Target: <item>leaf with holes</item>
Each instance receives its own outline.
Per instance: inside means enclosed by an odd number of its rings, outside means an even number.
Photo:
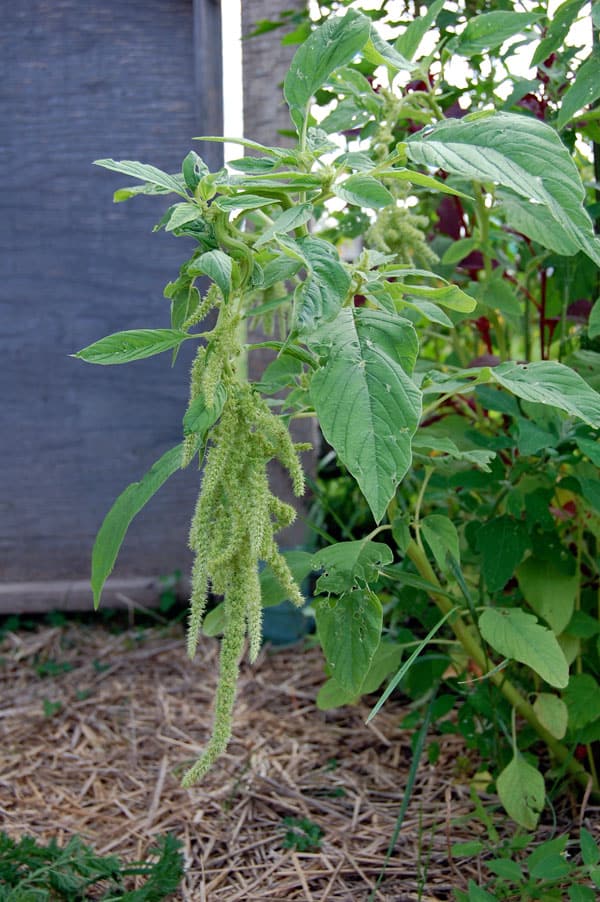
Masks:
[[[345,690],[352,693],[358,693],[369,671],[372,660],[380,641],[382,625],[382,606],[377,596],[368,589],[351,591],[339,597],[323,598],[315,600],[315,612],[318,635],[328,664],[337,683]]]
[[[371,541],[361,540],[334,544],[319,551],[312,559],[312,569],[325,571],[318,580],[316,588],[318,593],[327,593],[341,594],[359,586],[367,584],[375,579],[379,568],[394,561],[392,552],[388,545]]]
[[[500,801],[511,818],[518,824],[528,830],[535,830],[545,801],[545,790],[544,779],[540,772],[518,753],[499,775],[497,779],[497,790]]]

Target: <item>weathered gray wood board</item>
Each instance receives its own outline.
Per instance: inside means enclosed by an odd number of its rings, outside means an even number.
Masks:
[[[283,28],[245,39],[243,43],[244,95],[244,131],[246,137],[266,145],[289,146],[294,142],[278,133],[282,130],[288,130],[292,127],[287,106],[283,97],[282,83],[297,46],[281,46],[281,39],[290,28]],[[277,21],[283,12],[302,9],[306,4],[303,0],[242,0],[242,34],[247,37],[260,19]],[[318,430],[313,421],[304,419],[295,422],[293,428],[296,441],[311,442],[316,449],[320,440]],[[308,530],[300,517],[292,526],[280,535],[281,543],[288,546],[301,545],[306,541]],[[290,500],[289,480],[286,474],[276,462],[272,468],[272,481],[278,492]],[[273,355],[267,351],[252,353],[249,369],[251,376],[256,378]],[[293,499],[292,503],[301,514],[307,514],[308,496],[301,500]],[[315,455],[303,453],[302,457],[305,468],[312,472],[315,464]]]
[[[1,170],[4,183],[0,197],[0,314],[2,323],[0,477],[0,611],[17,610],[20,585],[30,610],[52,606],[65,597],[65,582],[72,587],[69,606],[92,603],[85,583],[94,536],[112,501],[128,483],[140,477],[160,454],[179,441],[187,388],[186,353],[172,370],[167,354],[124,367],[91,367],[68,355],[108,333],[130,328],[168,325],[168,306],[161,293],[189,252],[189,242],[150,232],[166,205],[157,199],[141,198],[113,207],[112,191],[127,180],[91,165],[97,158],[139,159],[175,172],[197,133],[221,133],[219,4],[213,0],[147,0],[140,2],[69,0],[22,0],[3,4],[0,43]],[[135,522],[125,543],[115,575],[145,586],[147,579],[188,567],[187,530],[199,478],[198,472],[186,471],[173,477]],[[211,166],[220,164],[218,144],[200,149]]]

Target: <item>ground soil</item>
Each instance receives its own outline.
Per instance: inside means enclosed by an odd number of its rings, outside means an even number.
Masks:
[[[196,902],[247,902],[282,899],[315,902],[364,902],[371,898],[396,902],[447,900],[471,878],[483,886],[482,860],[452,860],[450,843],[485,836],[482,824],[473,818],[469,787],[478,764],[453,734],[437,737],[442,747],[437,763],[421,762],[408,811],[380,887],[376,888],[404,794],[411,757],[411,733],[399,726],[407,713],[406,700],[392,698],[373,722],[366,727],[367,704],[326,713],[316,710],[315,696],[324,679],[322,656],[316,648],[264,649],[255,666],[244,665],[237,703],[235,735],[227,754],[199,786],[187,792],[178,785],[184,769],[198,756],[209,731],[218,660],[218,640],[204,639],[195,662],[187,661],[181,625],[113,632],[101,625],[71,624],[7,633],[0,645],[0,827],[15,838],[27,834],[63,842],[76,832],[102,853],[114,853],[128,860],[141,858],[157,835],[171,832],[183,841],[187,871],[179,892],[171,898]],[[307,819],[322,829],[321,847],[308,852],[286,847],[284,818]],[[582,822],[592,829],[598,810],[566,799],[561,816],[563,830]],[[546,838],[554,828],[548,826],[538,838]]]

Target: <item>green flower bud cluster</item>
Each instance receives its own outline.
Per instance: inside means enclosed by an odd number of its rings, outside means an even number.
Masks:
[[[182,326],[182,331],[187,331],[194,326],[201,322],[208,314],[211,310],[220,305],[222,300],[222,296],[216,284],[211,284],[204,297],[193,312],[184,322]]]
[[[386,158],[395,142],[393,129],[401,114],[403,100],[388,89],[381,86],[379,96],[383,101],[378,127],[372,139],[371,152],[375,160],[380,161]]]
[[[190,786],[201,778],[224,751],[231,737],[233,709],[241,656],[247,636],[251,662],[258,656],[262,639],[262,604],[258,565],[263,561],[269,564],[293,603],[303,605],[302,595],[275,541],[275,533],[293,522],[296,511],[270,491],[267,469],[270,460],[277,459],[289,472],[296,496],[304,492],[304,477],[298,454],[287,428],[248,383],[240,379],[230,365],[235,339],[235,319],[225,315],[215,330],[207,349],[199,352],[192,371],[192,395],[202,393],[207,402],[216,380],[226,389],[227,396],[219,422],[212,429],[200,493],[191,525],[189,543],[195,554],[187,645],[190,658],[195,654],[209,592],[224,596],[224,625],[220,659],[220,676],[216,695],[213,731],[202,756],[184,776],[183,785]]]
[[[386,254],[394,254],[400,264],[416,264],[424,268],[431,268],[438,260],[438,256],[428,245],[424,230],[428,224],[427,217],[415,214],[407,207],[391,205],[380,210],[375,221],[366,234],[366,244]]]

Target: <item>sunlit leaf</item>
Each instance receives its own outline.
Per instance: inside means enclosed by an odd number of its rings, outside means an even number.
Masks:
[[[528,830],[535,830],[545,801],[545,790],[544,779],[540,772],[518,753],[499,775],[497,779],[497,787],[498,795],[503,806],[511,818],[518,824]]]
[[[316,600],[315,609],[318,635],[328,664],[338,684],[346,691],[355,693],[359,691],[368,672],[374,655],[380,640],[382,625],[382,607],[378,597],[367,588],[348,592],[340,597],[322,598]]]
[[[479,628],[483,637],[495,651],[505,657],[513,659],[528,666],[550,685],[560,689],[566,687],[569,681],[568,666],[563,653],[552,631],[540,625],[534,617],[517,608],[487,608],[479,617]]]

